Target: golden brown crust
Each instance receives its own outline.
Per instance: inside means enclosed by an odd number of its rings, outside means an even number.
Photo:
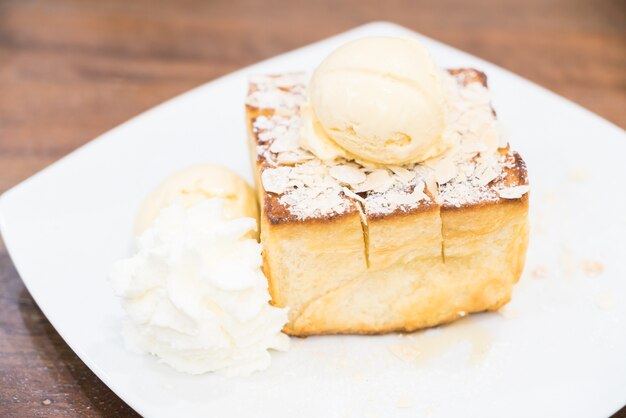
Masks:
[[[263,213],[272,225],[293,224],[329,224],[338,221],[343,217],[352,215],[358,211],[356,206],[352,206],[341,214],[336,212],[324,215],[302,219],[290,213],[288,209],[280,202],[279,195],[272,193],[266,193],[264,199],[264,208]]]
[[[382,335],[392,333],[400,333],[405,334],[412,333],[418,330],[435,327],[448,324],[457,320],[465,316],[470,313],[476,313],[488,311],[496,311],[509,302],[511,298],[507,298],[488,308],[470,312],[465,312],[461,314],[457,312],[449,314],[447,317],[438,319],[436,322],[428,325],[409,325],[393,327],[377,330],[373,330],[362,327],[343,328],[335,330],[327,329],[319,331],[317,330],[296,331],[284,327],[283,332],[293,337],[305,338],[318,335]]]
[[[528,174],[527,167],[525,162],[517,151],[513,151],[514,165],[514,169],[516,170],[518,182],[515,182],[519,185],[528,185]]]

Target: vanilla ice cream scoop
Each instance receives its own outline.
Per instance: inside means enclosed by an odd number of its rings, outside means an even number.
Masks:
[[[153,222],[157,217],[162,209],[170,205],[175,201],[180,201],[183,207],[188,208],[207,198],[222,198],[224,202],[224,216],[228,219],[247,217],[258,219],[258,208],[255,193],[246,181],[230,170],[220,166],[211,164],[204,164],[189,167],[175,173],[162,182],[159,187],[146,197],[141,205],[136,217],[134,231],[137,236],[143,233]]]
[[[316,117],[330,139],[337,145],[358,158],[381,164],[400,164],[423,161],[444,151],[447,147],[442,138],[445,122],[445,110],[446,104],[441,72],[433,62],[429,54],[420,42],[410,38],[368,37],[345,44],[329,55],[314,72],[309,88],[309,100]]]

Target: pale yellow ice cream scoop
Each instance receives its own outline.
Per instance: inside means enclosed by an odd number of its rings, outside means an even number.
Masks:
[[[447,148],[442,138],[445,122],[446,103],[441,71],[434,63],[425,47],[416,39],[383,37],[368,37],[347,43],[330,54],[314,72],[309,88],[309,100],[314,114],[328,137],[325,144],[326,149],[333,144],[328,145],[328,138],[337,146],[357,158],[381,164],[400,164],[423,161],[439,154]]]
[[[224,198],[224,216],[228,219],[234,219],[242,217],[250,217],[258,220],[258,207],[255,193],[245,180],[230,170],[219,165],[207,164],[190,166],[173,174],[167,178],[151,193],[143,201],[136,216],[134,230],[135,234],[139,235],[147,229],[157,217],[162,209],[172,204],[175,200],[179,200],[186,209],[208,198]]]

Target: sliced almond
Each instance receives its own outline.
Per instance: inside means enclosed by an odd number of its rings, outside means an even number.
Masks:
[[[299,143],[299,139],[296,131],[289,129],[283,134],[277,137],[272,143],[270,147],[270,151],[276,153],[284,152],[293,151],[300,149]]]
[[[372,191],[380,193],[383,193],[389,189],[393,184],[393,180],[389,173],[386,169],[377,169],[368,174],[365,181],[357,186],[354,191],[358,193],[361,192]]]
[[[362,197],[355,193],[353,191],[346,187],[343,187],[342,190],[346,196],[347,196],[362,203],[366,202],[365,201]]]
[[[424,163],[435,171],[434,172],[435,178],[438,184],[444,184],[455,178],[457,175],[457,167],[455,162],[450,158],[443,157],[433,160],[429,160]]]
[[[289,165],[306,162],[311,160],[315,158],[312,154],[305,152],[300,149],[294,151],[282,152],[278,154],[276,159],[279,163]]]
[[[400,181],[405,184],[409,184],[415,177],[416,174],[415,171],[406,169],[406,168],[399,166],[391,165],[387,167],[395,174],[395,175],[399,177]]]
[[[350,185],[356,185],[364,182],[367,177],[365,173],[357,168],[349,165],[342,164],[330,167],[329,172],[331,176],[342,183]]]
[[[529,185],[522,185],[520,186],[508,187],[497,191],[500,197],[506,199],[516,199],[520,198],[529,191]]]
[[[499,173],[492,167],[491,166],[487,166],[483,171],[477,178],[477,184],[481,186],[485,186],[498,177]]]
[[[271,168],[265,169],[262,173],[261,178],[263,186],[266,191],[278,194],[282,194],[286,192],[289,187],[289,171],[292,170],[288,167],[279,167],[275,168]]]
[[[439,189],[435,176],[431,174],[432,175],[427,175],[424,179],[424,181],[426,188],[430,193],[433,197],[435,200],[438,196],[439,194]]]

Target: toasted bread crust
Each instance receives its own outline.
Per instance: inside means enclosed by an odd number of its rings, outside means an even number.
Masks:
[[[287,208],[278,200],[278,196],[273,193],[266,193],[263,200],[264,201],[264,205],[262,213],[266,217],[270,224],[275,226],[287,224],[331,224],[347,216],[351,216],[359,212],[355,205],[343,213],[332,213],[321,216],[312,217],[304,219],[299,218],[289,212]]]

